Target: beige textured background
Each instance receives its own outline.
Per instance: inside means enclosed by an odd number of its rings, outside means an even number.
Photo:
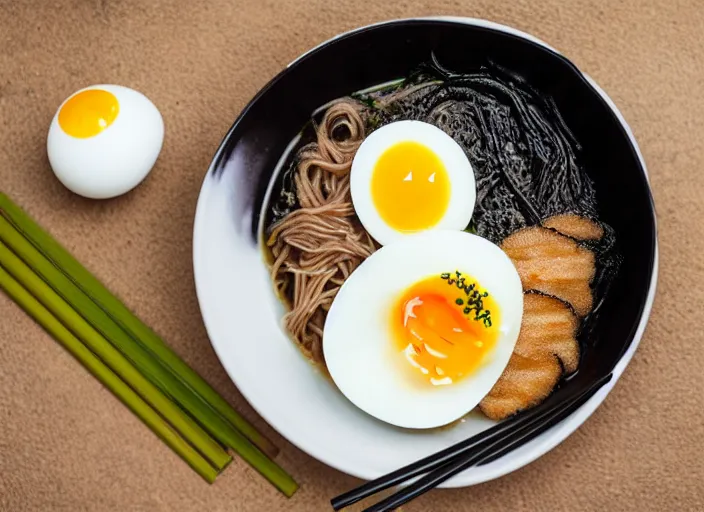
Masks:
[[[103,280],[239,409],[266,429],[227,378],[210,347],[199,314],[192,281],[191,250],[192,220],[201,179],[223,134],[251,96],[298,53],[345,29],[385,19],[415,15],[450,14],[488,18],[531,32],[564,52],[609,92],[633,127],[649,166],[660,221],[661,265],[659,291],[650,325],[635,359],[605,403],[581,429],[549,454],[525,468],[499,480],[468,489],[433,492],[405,509],[411,511],[699,511],[704,510],[704,349],[702,334],[704,283],[704,92],[704,4],[699,0],[612,0],[607,2],[552,0],[410,0],[376,3],[324,0],[212,0],[208,2],[115,0],[0,1],[0,185]],[[306,456],[268,429],[283,449],[281,461],[303,485],[299,493],[288,502],[239,460],[211,487],[207,486],[104,388],[4,296],[0,295],[0,510],[7,511],[177,511],[326,511],[329,498],[359,483]],[[50,172],[45,154],[46,129],[58,104],[74,90],[96,82],[118,82],[145,92],[160,107],[166,122],[166,146],[152,175],[135,191],[118,199],[100,202],[84,200],[63,189]]]

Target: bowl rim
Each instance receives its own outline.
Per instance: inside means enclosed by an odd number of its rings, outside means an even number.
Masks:
[[[659,267],[659,253],[657,219],[646,163],[632,130],[611,98],[591,77],[579,69],[560,52],[537,37],[512,27],[484,19],[452,16],[429,16],[390,19],[358,27],[338,34],[309,49],[297,57],[262,87],[241,111],[221,141],[212,159],[199,192],[193,227],[193,259],[195,288],[200,311],[209,340],[221,364],[232,381],[253,409],[273,428],[295,446],[328,466],[361,479],[369,477],[326,457],[312,444],[302,443],[286,434],[286,425],[273,421],[247,394],[238,384],[236,375],[228,369],[216,338],[208,324],[205,297],[199,269],[203,268],[197,249],[199,244],[201,228],[206,222],[203,192],[209,185],[209,177],[216,172],[232,135],[241,119],[245,117],[250,109],[289,69],[306,57],[340,39],[381,26],[418,21],[440,21],[465,25],[502,32],[536,44],[552,52],[572,66],[597,93],[616,117],[628,138],[638,160],[645,178],[653,212],[653,232],[654,238],[652,271],[647,293],[639,321],[630,344],[612,371],[613,378],[583,405],[560,423],[530,442],[531,449],[519,456],[514,456],[510,463],[497,467],[496,462],[483,466],[483,471],[465,479],[461,473],[445,483],[441,487],[463,487],[485,482],[503,476],[527,465],[554,448],[567,438],[591,416],[615,386],[638,348],[650,317],[656,293]]]

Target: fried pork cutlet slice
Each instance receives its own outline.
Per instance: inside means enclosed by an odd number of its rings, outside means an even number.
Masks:
[[[511,259],[519,274],[524,290],[536,290],[559,298],[569,303],[581,318],[591,310],[593,299],[590,285],[595,273],[595,257],[593,252],[581,246],[573,239],[541,226],[532,226],[513,233],[502,242],[501,247]]]
[[[529,292],[524,297],[524,313],[519,336],[512,356],[504,372],[490,392],[480,403],[480,410],[491,419],[498,420],[504,419],[518,412],[532,407],[543,401],[552,391],[564,372],[571,373],[576,371],[579,361],[579,346],[576,336],[579,321],[567,304],[556,298]]]
[[[563,214],[550,217],[542,222],[543,227],[551,228],[565,235],[581,240],[586,240],[595,241],[601,239],[604,234],[604,229],[597,223],[588,218],[574,214]]]
[[[550,394],[562,375],[562,369],[558,360],[554,355],[546,353],[541,357],[533,358],[526,357],[514,352],[504,372],[492,389],[482,400],[479,405],[480,410],[489,418],[495,420],[502,420],[522,410],[530,408],[540,403]]]
[[[524,312],[519,337],[513,352],[528,358],[539,358],[547,353],[557,357],[566,373],[572,373],[577,370],[579,362],[579,344],[576,338],[579,320],[568,305],[562,301],[554,297],[533,293],[525,293],[524,298]]]

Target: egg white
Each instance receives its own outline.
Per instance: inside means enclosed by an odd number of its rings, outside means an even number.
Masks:
[[[164,125],[162,117],[155,105],[142,93],[123,86],[106,84],[91,86],[76,92],[71,97],[85,90],[100,89],[110,92],[116,97],[119,104],[119,112],[113,123],[93,137],[76,138],[63,131],[58,122],[59,111],[70,97],[60,105],[51,123],[47,139],[47,152],[50,164],[57,178],[68,188],[76,193],[89,198],[100,199],[112,197],[125,193],[135,187],[147,176],[157,159],[162,147],[164,134]]]
[[[331,305],[324,327],[323,346],[326,365],[337,387],[356,406],[378,419],[397,426],[416,429],[442,426],[458,419],[475,407],[499,379],[511,356],[519,333],[523,310],[523,296],[520,278],[510,259],[499,247],[481,237],[460,231],[434,230],[408,236],[375,252],[358,267],[345,282]],[[502,311],[498,338],[494,349],[488,353],[476,371],[450,386],[421,386],[408,375],[405,368],[398,364],[399,352],[391,338],[391,312],[402,291],[424,278],[457,270],[470,275],[493,296]]]
[[[433,125],[421,121],[405,120],[385,125],[371,133],[363,142],[356,153],[352,163],[350,180],[352,200],[356,213],[364,227],[376,241],[383,245],[408,235],[389,226],[380,216],[374,204],[371,192],[371,180],[377,162],[384,152],[397,143],[412,141],[423,145],[435,153],[442,162],[447,173],[450,185],[450,199],[445,213],[432,229],[450,229],[463,230],[469,223],[474,209],[476,198],[476,185],[473,169],[462,148],[445,132]]]

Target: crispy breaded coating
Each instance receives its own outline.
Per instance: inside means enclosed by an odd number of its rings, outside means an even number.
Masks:
[[[520,334],[513,352],[526,357],[541,357],[546,353],[556,356],[560,361],[565,372],[569,374],[577,370],[579,362],[579,344],[576,338],[579,321],[568,305],[556,298],[534,293],[526,293],[524,297],[524,312]]]
[[[554,215],[541,223],[545,227],[554,229],[563,234],[581,240],[600,240],[604,234],[604,230],[602,226],[588,218],[574,214]]]
[[[502,420],[522,410],[535,406],[543,400],[550,394],[562,375],[562,369],[558,360],[555,356],[547,353],[542,357],[536,358],[530,358],[522,356],[514,352],[507,366],[499,380],[492,389],[482,400],[479,405],[480,410],[488,417],[495,420]]]
[[[569,373],[576,371],[579,361],[579,344],[576,337],[579,321],[568,305],[556,298],[528,292],[524,297],[524,313],[519,336],[512,356],[504,372],[490,392],[480,403],[480,410],[491,419],[500,420],[538,404],[550,394],[564,372]]]
[[[514,263],[520,277],[524,290],[536,290],[559,298],[569,303],[581,318],[591,310],[593,299],[590,285],[595,273],[595,256],[593,252],[581,246],[573,239],[541,226],[532,226],[515,232],[504,240],[501,247]]]

